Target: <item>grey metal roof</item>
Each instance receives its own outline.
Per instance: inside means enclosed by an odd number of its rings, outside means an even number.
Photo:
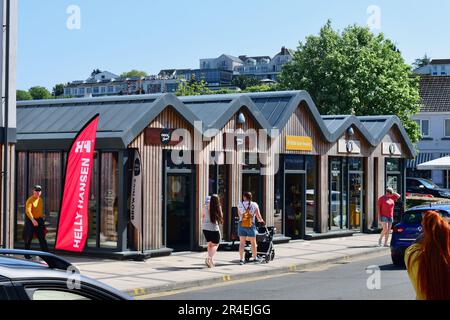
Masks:
[[[25,149],[29,150],[45,148],[60,149],[67,149],[79,130],[96,114],[100,114],[98,133],[97,147],[101,149],[113,148],[118,149],[125,149],[145,128],[155,118],[168,106],[172,106],[189,122],[193,124],[197,119],[176,97],[170,94],[164,95],[152,95],[128,97],[112,97],[102,98],[35,101],[18,103],[17,114],[18,120],[18,141],[17,146],[18,150]]]
[[[18,150],[24,149],[29,150],[53,147],[59,149],[66,149],[78,131],[95,114],[100,113],[97,148],[126,148],[166,107],[171,106],[189,123],[203,134],[209,129],[222,129],[226,124],[240,109],[245,108],[262,129],[266,129],[270,135],[273,128],[282,131],[297,108],[301,105],[307,108],[324,139],[331,143],[337,141],[350,126],[355,126],[372,146],[376,146],[393,126],[398,127],[412,155],[416,154],[415,150],[398,117],[321,116],[310,95],[305,91],[274,92],[186,97],[176,97],[172,94],[103,97],[75,99],[18,102],[18,117]],[[200,129],[195,122],[203,122]]]
[[[323,116],[322,118],[324,121],[328,129],[331,133],[335,133],[348,122],[351,117],[352,116]]]
[[[393,127],[397,127],[400,133],[402,138],[407,146],[410,153],[413,158],[417,153],[417,152],[408,135],[400,119],[396,116],[367,116],[363,117],[357,117],[373,138],[373,142],[377,145],[381,143],[382,140],[386,135]]]

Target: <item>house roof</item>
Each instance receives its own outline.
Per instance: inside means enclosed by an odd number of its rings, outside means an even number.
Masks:
[[[340,139],[347,129],[352,126],[356,127],[372,146],[376,146],[393,126],[397,126],[411,153],[414,154],[414,149],[399,119],[395,117],[321,116],[310,95],[305,91],[276,92],[180,97],[169,94],[126,96],[36,101],[19,102],[17,110],[18,125],[17,132],[18,139],[17,150],[47,149],[51,147],[57,149],[67,149],[71,141],[86,122],[96,114],[100,114],[97,148],[105,148],[125,149],[166,107],[171,106],[189,123],[199,132],[208,135],[210,129],[222,129],[231,118],[242,108],[246,109],[251,117],[262,129],[266,129],[269,135],[277,135],[271,129],[282,131],[297,108],[301,105],[307,108],[319,131],[325,140],[332,143]],[[201,122],[201,127],[197,124]]]
[[[233,61],[240,63],[244,63],[243,62],[240,58],[227,54],[223,54],[222,56],[224,56],[232,60]]]
[[[450,64],[450,59],[433,59],[430,63],[431,65],[435,65]]]
[[[421,76],[420,83],[421,108],[421,112],[450,112],[450,76]]]

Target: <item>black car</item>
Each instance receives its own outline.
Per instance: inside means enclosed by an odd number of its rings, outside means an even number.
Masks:
[[[99,282],[83,276],[79,274],[78,270],[69,262],[52,254],[40,252],[17,250],[0,250],[0,300],[43,300],[47,301],[52,300],[62,301],[71,300],[131,300],[132,298],[113,288]],[[30,261],[18,258],[29,255],[42,261]]]
[[[406,192],[410,194],[430,195],[436,198],[443,198],[450,199],[450,190],[441,188],[431,181],[423,178],[407,178],[406,185]]]

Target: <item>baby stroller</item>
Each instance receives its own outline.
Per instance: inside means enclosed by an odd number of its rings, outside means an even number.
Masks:
[[[265,225],[257,227],[257,238],[256,236],[257,244],[257,254],[258,258],[262,259],[265,263],[269,263],[269,262],[274,260],[275,256],[275,252],[273,242],[273,238],[276,231],[275,227],[267,227]],[[245,249],[245,262],[249,262],[252,257],[252,253],[251,246],[247,246]]]

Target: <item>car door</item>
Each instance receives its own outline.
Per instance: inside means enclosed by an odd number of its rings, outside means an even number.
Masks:
[[[407,192],[414,193],[419,193],[419,186],[420,184],[417,180],[413,179],[407,179]]]
[[[121,298],[101,288],[88,283],[82,282],[76,289],[70,289],[67,280],[55,280],[47,280],[25,281],[13,282],[20,300],[33,300],[58,301],[95,300],[93,301],[102,300],[120,300]]]

